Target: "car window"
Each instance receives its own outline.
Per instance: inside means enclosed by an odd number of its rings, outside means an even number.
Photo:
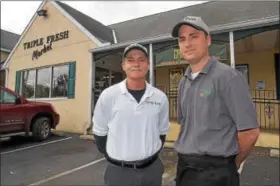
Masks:
[[[0,92],[1,90],[0,95],[0,103],[3,104],[15,104],[16,100],[16,96],[8,92],[5,92],[7,91],[1,89]]]

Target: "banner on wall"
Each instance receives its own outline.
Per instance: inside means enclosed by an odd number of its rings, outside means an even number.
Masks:
[[[156,66],[166,66],[180,64],[188,64],[187,61],[184,60],[180,54],[179,48],[177,47],[172,47],[159,51],[155,52],[154,58]],[[214,43],[210,46],[209,50],[210,56],[214,56],[219,60],[227,60],[227,48],[226,43]]]

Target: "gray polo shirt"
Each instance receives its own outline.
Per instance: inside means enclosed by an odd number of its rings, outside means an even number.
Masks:
[[[260,127],[257,120],[256,111],[251,96],[248,84],[242,74],[235,69],[225,64],[218,62],[213,56],[197,77],[193,80],[191,76],[191,68],[187,69],[184,76],[180,82],[178,94],[178,122],[181,126],[181,128],[178,139],[175,145],[175,149],[178,153],[187,154],[194,154],[220,156],[228,156],[238,154],[239,151],[237,137],[237,131],[238,131]]]

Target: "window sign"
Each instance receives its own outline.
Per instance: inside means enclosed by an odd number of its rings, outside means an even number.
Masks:
[[[265,90],[265,85],[264,81],[257,81],[256,85],[256,89],[259,90]]]
[[[237,71],[238,69],[239,73],[240,71],[241,73],[244,77],[248,83],[249,85],[249,76],[248,65],[246,64],[242,65],[236,65],[235,67]]]
[[[182,64],[187,63],[180,54],[180,50],[179,50],[178,46],[173,46],[171,47],[163,49],[165,50],[156,51],[155,54],[155,58],[156,66],[163,66],[169,65]],[[226,60],[227,58],[227,47],[225,43],[212,43],[210,47],[209,48],[209,52],[210,56],[214,56],[219,60]]]

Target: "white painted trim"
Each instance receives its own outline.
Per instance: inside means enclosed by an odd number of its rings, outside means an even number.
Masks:
[[[6,49],[1,47],[1,51],[7,52],[11,52],[13,50]]]
[[[17,43],[9,55],[4,64],[3,67],[5,70],[7,67],[7,65],[11,57],[12,56],[19,45],[21,41],[26,34],[29,29],[37,16],[37,11],[41,9],[42,9],[42,7],[49,1],[42,1],[42,2],[34,14],[32,18],[29,22],[28,24],[25,28],[20,37]]]
[[[102,42],[101,42],[93,35],[85,28],[76,20],[68,13],[62,8],[54,1],[50,1],[53,5],[54,6],[66,17],[79,29],[86,35],[98,46],[102,44]]]
[[[115,45],[117,42],[118,44],[116,36],[115,31],[116,30],[112,29],[113,39],[114,37],[114,41]]]

